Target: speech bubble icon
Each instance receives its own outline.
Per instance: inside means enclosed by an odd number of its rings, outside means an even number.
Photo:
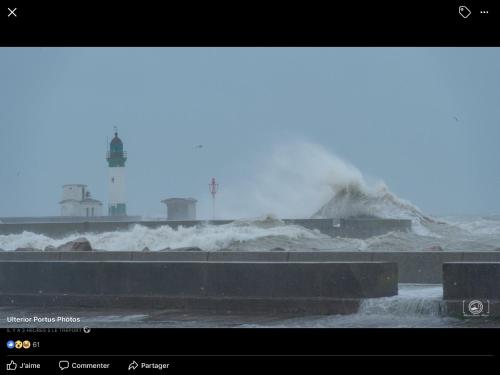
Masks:
[[[63,360],[64,361],[59,361],[59,366],[60,370],[64,370],[68,368],[69,368],[69,361]]]

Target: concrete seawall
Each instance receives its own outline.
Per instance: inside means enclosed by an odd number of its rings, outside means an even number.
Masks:
[[[357,252],[318,251],[296,252],[283,251],[253,252],[219,251],[215,252],[197,251],[167,251],[161,252],[103,251],[81,252],[21,252],[5,251],[0,253],[0,261],[9,260],[55,260],[78,261],[212,261],[229,262],[240,261],[263,262],[365,262],[376,261],[397,263],[399,270],[399,283],[442,283],[442,267],[444,262],[468,262],[472,261],[487,262],[500,262],[500,251],[486,252]]]
[[[59,238],[78,233],[100,233],[114,231],[125,231],[130,230],[136,225],[141,225],[152,229],[164,226],[169,226],[176,230],[179,226],[190,227],[208,224],[215,225],[222,225],[231,223],[235,220],[224,220],[202,221],[198,220],[182,221],[87,221],[63,222],[0,222],[0,234],[18,234],[26,231],[45,235],[54,238]],[[352,219],[287,219],[281,220],[286,224],[298,225],[312,230],[316,229],[325,234],[335,237],[335,236],[359,238],[366,238],[387,233],[391,231],[411,231],[411,220],[364,218],[354,218]]]
[[[79,307],[94,306],[143,306],[168,309],[206,309],[220,311],[254,311],[265,310],[352,313],[357,311],[360,299],[375,297],[391,296],[397,294],[397,265],[393,263],[376,262],[190,262],[138,261],[134,262],[112,261],[101,262],[91,261],[1,261],[0,266],[0,301],[4,306],[41,305],[53,304]]]
[[[451,299],[474,298],[478,299],[483,298],[500,299],[500,262],[494,262],[490,263],[482,262],[466,262],[462,263],[445,263],[443,266],[443,293],[444,299]]]
[[[476,313],[491,317],[500,317],[500,262],[466,262],[462,263],[445,263],[443,266],[443,298],[446,304],[447,310],[450,315],[461,316],[469,316],[473,317]],[[469,311],[469,303],[475,300],[481,301],[483,312]]]
[[[334,228],[328,232],[324,231],[333,237],[338,236],[352,238],[368,238],[374,236],[382,235],[392,231],[398,231],[407,232],[411,231],[411,220],[393,219],[372,219],[368,218],[364,219],[360,218],[355,219],[340,219],[339,226]]]

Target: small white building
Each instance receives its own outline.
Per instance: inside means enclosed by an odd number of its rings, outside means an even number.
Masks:
[[[167,205],[167,220],[196,220],[196,204],[197,200],[192,198],[170,198],[160,201]]]
[[[77,217],[85,216],[87,217],[102,216],[102,202],[99,201],[92,198],[90,192],[87,188],[87,185],[81,184],[68,184],[63,186],[62,200],[59,202],[61,207],[61,216],[79,216]]]

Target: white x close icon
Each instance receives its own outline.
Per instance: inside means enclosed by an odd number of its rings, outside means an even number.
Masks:
[[[17,9],[17,8],[12,9],[8,8],[7,8],[9,12],[9,13],[8,17],[12,16],[17,17],[16,13],[15,13]]]

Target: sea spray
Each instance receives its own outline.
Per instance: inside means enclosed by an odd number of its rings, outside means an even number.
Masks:
[[[410,219],[417,234],[430,235],[426,225],[435,221],[422,213],[420,209],[408,201],[401,199],[391,192],[384,182],[379,180],[371,184],[355,166],[333,154],[321,145],[308,142],[288,142],[275,146],[271,154],[261,159],[252,174],[256,177],[242,184],[236,183],[227,187],[221,200],[222,210],[226,217],[240,217],[261,215],[270,212],[282,218],[341,218],[363,216],[372,216],[381,218],[402,219]]]
[[[241,217],[253,217],[271,213],[281,218],[308,218],[330,199],[334,193],[334,186],[342,186],[352,183],[363,183],[363,178],[361,172],[347,162],[332,154],[321,145],[305,142],[287,142],[276,145],[270,153],[261,157],[253,166],[247,166],[249,179],[244,181],[228,183],[221,194],[218,204],[222,216],[230,218]]]

